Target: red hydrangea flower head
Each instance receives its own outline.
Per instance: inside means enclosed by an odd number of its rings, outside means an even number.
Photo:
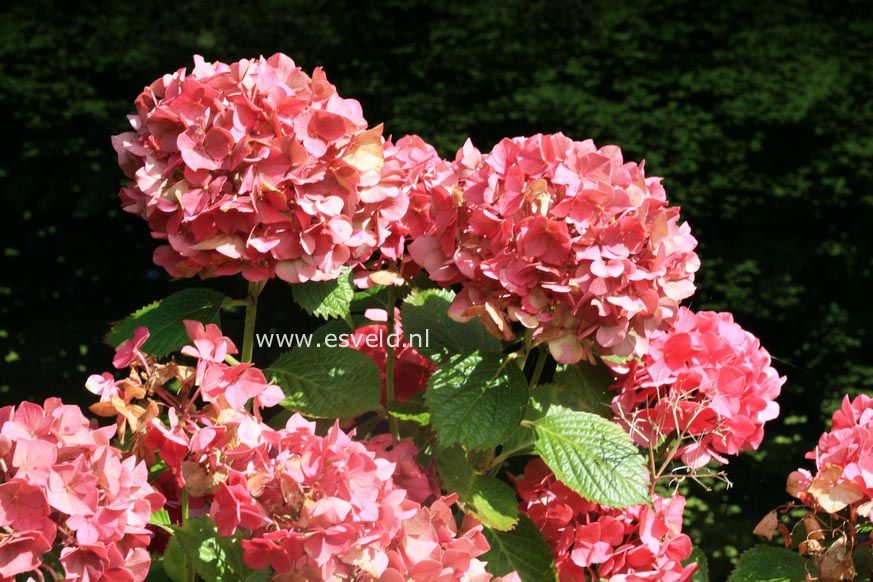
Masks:
[[[520,510],[536,524],[551,547],[561,581],[592,580],[607,580],[611,582],[684,582],[690,580],[697,567],[696,563],[683,567],[682,562],[690,557],[692,549],[690,538],[681,532],[685,499],[677,494],[670,498],[654,497],[651,505],[634,506],[624,509],[608,508],[585,499],[558,481],[541,459],[535,459],[526,466],[523,477],[516,480],[516,489],[521,499]]]
[[[25,402],[18,406],[0,408],[0,529],[0,579],[11,579],[16,575],[39,570],[42,556],[58,544],[66,581],[82,581],[110,579],[140,582],[147,576],[150,560],[146,548],[151,538],[147,525],[152,513],[163,506],[164,498],[148,484],[148,468],[133,457],[123,459],[119,450],[109,445],[116,427],[94,428],[76,406],[64,405],[58,398],[49,398],[42,406]]]
[[[646,446],[674,433],[687,442],[677,450],[683,462],[691,468],[699,468],[714,459],[725,464],[724,455],[735,455],[744,450],[755,450],[762,443],[764,423],[779,416],[779,406],[775,401],[785,380],[771,365],[771,358],[758,339],[735,323],[730,313],[694,312],[682,306],[671,330],[654,332],[650,338],[648,351],[642,359],[633,361],[628,371],[614,387],[620,392],[613,400],[613,411],[628,428],[638,444]]]
[[[172,275],[209,277],[241,273],[252,282],[276,276],[290,282],[333,279],[344,265],[358,266],[377,248],[397,246],[390,224],[404,215],[408,202],[401,198],[402,190],[373,188],[380,182],[384,153],[380,127],[368,130],[358,101],[341,98],[319,68],[310,77],[283,53],[234,63],[208,63],[198,56],[190,74],[183,69],[152,82],[136,100],[136,113],[129,118],[134,131],[112,137],[121,168],[132,182],[119,193],[125,210],[147,219],[154,237],[167,242],[156,250],[154,260]]]
[[[412,346],[404,334],[399,315],[401,310],[395,309],[395,332],[393,337],[389,337],[386,324],[377,323],[358,327],[341,345],[360,351],[370,357],[379,369],[382,377],[382,403],[386,403],[386,391],[385,380],[388,342],[390,341],[395,349],[395,360],[394,377],[395,399],[402,402],[408,400],[416,394],[426,389],[431,375],[438,367]],[[383,310],[368,310],[368,314],[373,320],[383,321],[387,320],[387,313]]]
[[[788,479],[788,492],[809,505],[817,505],[829,513],[839,511],[851,504],[863,503],[867,508],[861,512],[870,518],[873,496],[873,398],[862,394],[851,400],[846,395],[841,406],[833,415],[831,430],[822,434],[815,450],[807,454],[806,458],[816,460],[816,475],[803,468],[793,472]]]
[[[464,283],[450,311],[454,319],[465,320],[480,316],[495,336],[512,339],[511,322],[517,322],[534,331],[534,339],[547,342],[558,362],[571,363],[590,356],[593,341],[601,354],[643,355],[650,334],[675,316],[679,302],[694,293],[693,279],[700,262],[694,252],[696,243],[687,224],[679,222],[679,208],[669,207],[659,178],[645,178],[643,164],[625,162],[618,146],[596,147],[592,141],[576,142],[560,134],[504,139],[484,156],[468,142],[456,155],[453,178],[447,176],[431,189],[431,215],[436,218],[432,227],[410,245],[411,257],[442,284]]]

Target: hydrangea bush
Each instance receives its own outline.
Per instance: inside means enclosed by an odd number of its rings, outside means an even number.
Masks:
[[[782,382],[760,342],[725,313],[695,312],[680,304],[694,293],[696,241],[659,181],[617,148],[555,134],[505,139],[485,154],[468,141],[449,161],[418,136],[385,137],[381,124],[370,128],[357,101],[341,97],[320,68],[307,74],[283,54],[229,64],[205,62],[161,77],[141,92],[129,131],[111,139],[128,182],[119,193],[124,209],[145,219],[157,240],[154,262],[176,278],[243,276],[248,294],[234,299],[206,287],[188,287],[115,323],[105,339],[116,348],[114,371],[91,375],[84,386],[95,396],[91,418],[55,398],[0,410],[0,580],[137,581],[174,580],[451,582],[548,581],[682,582],[706,580],[705,558],[682,531],[684,499],[676,490],[680,482],[724,479],[729,457],[760,447],[766,423],[778,416]],[[800,510],[808,533],[797,554],[763,546],[744,555],[732,580],[757,580],[756,564],[777,562],[802,578],[846,579],[873,505],[873,403],[863,397],[844,404],[814,455],[817,474],[802,470],[791,475],[788,490],[798,501],[770,514],[756,531],[769,536]],[[273,278],[304,311],[327,320],[307,345],[298,345],[271,363],[254,364],[258,297]],[[242,343],[223,335],[220,315],[245,310]]]

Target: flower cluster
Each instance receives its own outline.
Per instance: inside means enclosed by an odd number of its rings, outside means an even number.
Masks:
[[[762,443],[764,423],[778,417],[779,407],[775,400],[779,396],[784,380],[771,365],[770,357],[757,338],[737,325],[729,313],[703,312],[695,313],[683,307],[679,311],[672,328],[667,331],[656,331],[651,335],[648,351],[642,359],[631,362],[628,371],[615,387],[620,393],[612,400],[613,411],[621,422],[629,426],[632,436],[642,447],[656,444],[663,438],[674,434],[681,444],[676,452],[687,466],[695,469],[704,466],[711,460],[726,463],[725,455],[734,455],[743,450],[754,450]]]
[[[310,77],[282,53],[266,59],[243,60],[230,64],[206,62],[199,56],[190,75],[183,69],[152,82],[136,100],[137,113],[129,118],[134,131],[112,137],[120,165],[132,182],[120,192],[125,210],[147,219],[154,237],[168,241],[156,250],[154,260],[175,277],[241,274],[252,282],[276,276],[290,282],[335,279],[343,265],[356,266],[382,246],[389,257],[398,252],[399,238],[391,226],[405,215],[408,204],[400,189],[379,187],[384,158],[381,126],[368,130],[358,101],[341,98],[319,68]]]
[[[651,505],[634,506],[624,509],[607,508],[583,498],[556,479],[539,458],[526,465],[523,478],[516,479],[516,489],[522,501],[520,509],[539,527],[552,550],[561,581],[594,580],[607,580],[611,582],[684,582],[690,580],[698,565],[694,564],[683,566],[682,562],[690,557],[692,549],[690,538],[681,532],[685,499],[677,494],[670,498],[654,497]]]
[[[788,479],[787,490],[791,495],[812,506],[817,506],[829,513],[837,512],[852,504],[861,504],[866,506],[858,512],[870,518],[873,507],[873,398],[860,394],[853,401],[845,396],[841,406],[833,415],[831,430],[822,435],[815,450],[807,454],[807,459],[814,459],[816,464],[816,475],[803,468],[792,472]]]
[[[131,456],[123,460],[119,450],[109,445],[116,427],[94,428],[77,407],[63,404],[60,399],[50,398],[41,406],[27,402],[0,410],[0,579],[7,580],[19,574],[38,571],[43,565],[41,558],[57,544],[61,547],[59,557],[66,581],[123,580],[141,582],[149,572],[150,559],[146,550],[152,536],[146,527],[152,512],[163,506],[164,498],[148,484],[148,467]]]
[[[278,573],[290,573],[308,580],[352,579],[393,581],[424,580],[490,580],[482,562],[475,559],[489,549],[477,523],[469,522],[458,531],[451,509],[455,497],[444,497],[414,461],[417,450],[408,443],[389,460],[382,454],[386,441],[372,446],[354,440],[335,424],[323,438],[315,434],[315,425],[295,414],[281,430],[250,426],[237,432],[249,436],[230,449],[225,442],[215,443],[198,466],[218,482],[209,511],[222,535],[231,535],[240,527],[248,532],[243,542],[245,563],[258,569],[270,566]]]
[[[236,353],[236,346],[214,326],[189,321],[185,325],[193,343],[181,352],[197,360],[195,367],[159,363],[140,350],[149,333],[138,329],[133,338],[120,346],[114,363],[132,367],[130,377],[113,383],[109,374],[90,378],[90,388],[102,398],[96,411],[118,415],[120,423],[130,424],[141,456],[154,460],[154,450],[169,469],[160,483],[170,514],[177,516],[183,490],[189,497],[189,515],[209,515],[221,536],[243,531],[243,560],[254,569],[270,568],[278,574],[309,580],[361,579],[375,580],[488,582],[491,578],[478,558],[489,549],[478,522],[468,521],[458,529],[451,508],[456,498],[443,497],[432,473],[416,463],[417,448],[410,442],[395,442],[390,435],[378,435],[368,442],[355,440],[335,423],[323,437],[316,433],[316,425],[295,413],[280,430],[263,423],[257,408],[277,404],[282,392],[250,364],[227,365],[226,355]],[[136,404],[154,392],[167,408],[168,423],[148,412],[153,404]],[[162,388],[171,378],[179,383],[175,394]]]
[[[642,164],[624,161],[618,146],[596,147],[592,141],[576,142],[560,134],[504,139],[484,156],[468,142],[458,153],[453,165],[454,175],[434,181],[430,209],[431,227],[409,245],[411,257],[428,271],[432,279],[443,284],[464,283],[449,313],[462,322],[479,316],[495,336],[512,339],[512,321],[534,331],[533,340],[547,342],[557,361],[569,364],[590,356],[594,344],[601,354],[643,355],[649,335],[675,316],[679,302],[694,293],[693,276],[700,265],[688,224],[679,224],[679,208],[669,207],[659,178],[645,178]]]

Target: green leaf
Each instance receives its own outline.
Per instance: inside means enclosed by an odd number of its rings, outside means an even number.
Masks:
[[[470,449],[484,448],[496,445],[510,436],[523,418],[528,400],[528,389],[526,380],[520,369],[512,363],[504,366],[504,355],[475,352],[471,354],[453,356],[432,374],[425,398],[432,415],[432,422],[443,445],[459,443]]]
[[[193,577],[193,562],[191,563],[186,559],[186,555],[180,542],[176,536],[172,536],[169,541],[163,556],[162,565],[167,577],[176,582],[189,582]]]
[[[412,422],[422,426],[427,426],[430,422],[431,415],[425,407],[423,402],[411,400],[403,402],[396,401],[389,404],[388,409],[389,415],[402,421]]]
[[[332,346],[337,346],[354,331],[345,319],[334,319],[327,322],[320,326],[312,332],[310,343],[307,347]],[[367,324],[368,320],[362,316],[358,315],[352,315],[351,318],[356,328]]]
[[[740,557],[734,570],[728,578],[728,582],[804,582],[806,578],[805,559],[796,552],[781,548],[759,545],[743,553]]]
[[[503,349],[500,341],[489,333],[477,319],[463,324],[448,318],[448,309],[454,297],[454,293],[447,289],[432,289],[423,291],[415,291],[407,297],[401,308],[401,319],[405,335],[418,351],[437,363],[443,363],[451,356],[458,354],[468,354],[475,351],[500,353]],[[422,341],[413,342],[416,333]]]
[[[576,411],[580,405],[580,401],[575,392],[564,386],[552,384],[542,384],[535,387],[531,392],[531,398],[523,420],[530,421],[535,421],[543,417],[554,403]],[[508,440],[503,443],[502,453],[513,452],[525,452],[533,448],[536,442],[536,432],[531,423],[523,423],[517,427]]]
[[[172,582],[174,579],[167,574],[164,562],[165,556],[157,558],[153,556],[145,582]]]
[[[150,336],[143,346],[143,351],[158,358],[162,358],[179,349],[190,342],[183,323],[184,320],[195,320],[205,324],[212,323],[220,323],[219,312],[224,301],[229,298],[220,292],[204,288],[192,288],[177,292],[160,301],[155,302],[142,308],[123,320],[114,323],[103,341],[111,346],[116,347],[125,341],[132,338],[136,328],[143,326],[149,328]]]
[[[164,559],[164,566],[167,573],[174,581],[185,582],[186,578],[180,578],[184,573],[186,557],[188,562],[202,579],[217,582],[238,582],[247,578],[253,571],[245,565],[242,556],[241,535],[227,536],[219,536],[214,522],[206,516],[189,520],[184,526],[177,526],[169,543]]]
[[[514,491],[509,485],[495,478],[475,472],[471,466],[464,451],[459,447],[440,450],[436,457],[436,464],[445,490],[456,492],[465,511],[476,517],[486,526],[496,530],[506,531],[514,527],[518,521],[518,501]]]
[[[354,416],[380,408],[381,380],[379,370],[368,356],[349,348],[315,347],[295,350],[283,355],[265,370],[265,375],[281,386],[287,397],[281,404],[310,416],[330,418]]]
[[[292,285],[292,294],[296,303],[309,313],[326,319],[333,318],[344,318],[350,314],[350,305],[354,295],[354,288],[349,267],[344,267],[341,275],[335,279],[327,281],[311,281]]]
[[[683,565],[686,565],[697,562],[698,568],[692,576],[691,582],[709,582],[708,561],[705,554],[701,548],[695,547],[687,560],[683,561]]]
[[[169,527],[172,523],[168,511],[164,508],[160,508],[152,513],[150,517],[149,523],[163,528],[164,529],[169,529]]]
[[[535,524],[524,515],[520,515],[519,522],[513,530],[505,532],[496,531],[486,527],[483,532],[490,545],[490,550],[481,557],[487,563],[486,568],[493,576],[503,576],[513,571],[517,572],[523,582],[556,582],[557,576],[554,561],[548,544]]]
[[[609,387],[616,381],[610,370],[603,364],[594,366],[586,362],[580,362],[575,364],[559,366],[554,376],[555,383],[565,386],[570,395],[575,399],[575,403],[566,405],[574,409],[592,412],[606,418],[612,418],[611,403],[613,395]]]
[[[643,459],[624,431],[617,425],[594,414],[570,410],[553,404],[544,417],[533,422],[537,435],[536,448],[558,479],[587,499],[612,507],[626,507],[631,505],[649,503],[648,480]]]
[[[368,309],[373,308],[387,310],[385,291],[385,287],[380,285],[375,285],[369,288],[355,292],[350,306],[351,312],[361,313]]]

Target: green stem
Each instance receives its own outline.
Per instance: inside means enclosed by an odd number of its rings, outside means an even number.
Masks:
[[[183,488],[182,492],[181,511],[182,525],[184,525],[188,522],[189,518],[189,497],[187,489]]]
[[[253,351],[256,321],[258,299],[266,281],[262,282],[250,282],[248,288],[248,294],[245,315],[245,322],[243,344],[241,358],[242,363],[251,363]]]
[[[528,386],[532,389],[537,386],[540,380],[548,355],[548,351],[544,349],[542,345],[540,345],[537,359],[533,373]]]
[[[387,326],[386,349],[386,376],[385,380],[386,384],[386,406],[390,406],[395,398],[394,374],[395,362],[395,351],[392,340],[395,329],[395,317],[394,308],[396,299],[394,288],[388,285],[387,292]],[[397,419],[393,416],[389,414],[388,419],[390,431],[395,440],[400,440],[399,424]]]
[[[187,553],[183,552],[183,556],[184,566],[183,571],[185,572],[186,582],[196,582],[196,568],[193,562],[188,557]],[[185,526],[189,520],[189,497],[187,489],[182,488],[181,513],[182,525]]]

